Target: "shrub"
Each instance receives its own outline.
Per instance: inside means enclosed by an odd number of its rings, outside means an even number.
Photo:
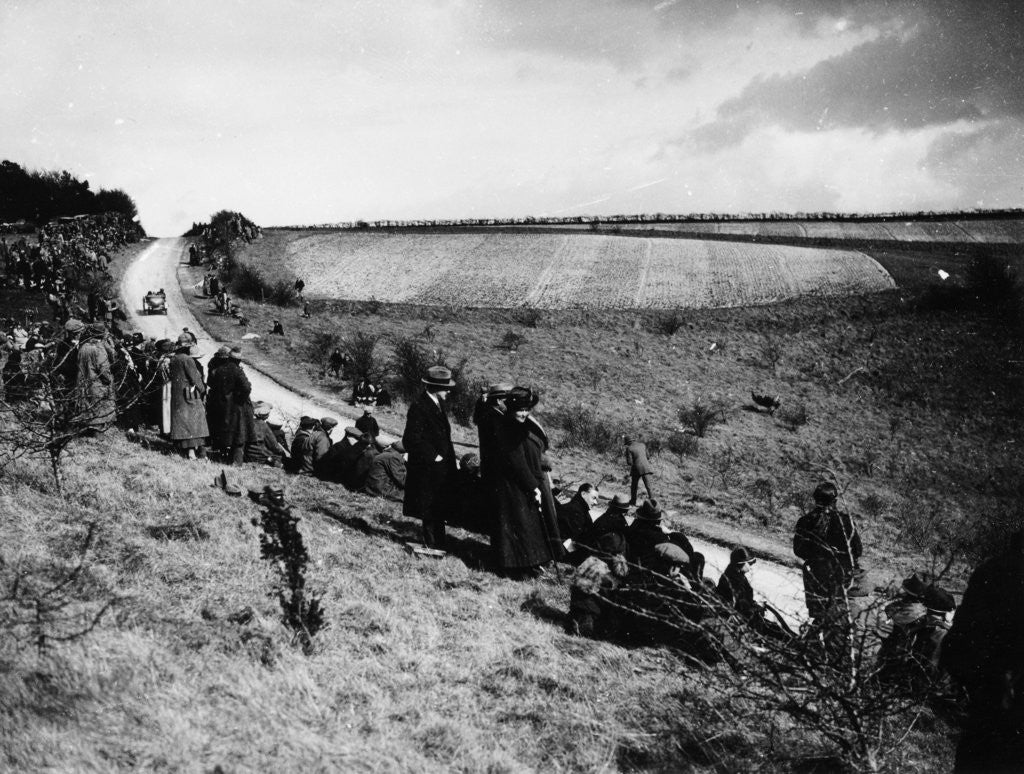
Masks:
[[[658,313],[651,322],[650,329],[652,332],[667,336],[673,336],[686,325],[687,319],[683,311],[679,309],[675,309],[670,311]]]
[[[357,331],[345,348],[351,359],[350,371],[355,382],[363,379],[372,380],[376,378],[380,370],[375,350],[379,335]]]
[[[421,380],[428,368],[435,364],[434,358],[421,346],[414,339],[407,337],[401,337],[395,341],[392,363],[394,376],[394,392],[408,402],[414,400],[422,389],[422,384]]]
[[[233,293],[236,297],[265,302],[269,302],[279,306],[286,306],[294,304],[297,299],[294,287],[294,279],[283,278],[269,279],[262,274],[258,269],[247,263],[237,263],[229,273],[229,282]]]
[[[674,431],[668,437],[665,444],[669,451],[679,456],[692,456],[696,454],[699,447],[699,443],[696,436],[686,433],[678,431]]]
[[[724,422],[724,412],[722,407],[716,403],[712,404],[704,402],[698,398],[691,406],[679,408],[678,419],[683,425],[692,429],[697,437],[704,437],[709,429],[715,424]]]
[[[319,366],[321,373],[325,373],[329,364],[330,355],[336,349],[342,349],[343,339],[334,330],[320,329],[309,334],[306,348],[308,358]]]
[[[309,557],[301,534],[298,528],[299,517],[294,515],[290,506],[284,504],[283,499],[275,500],[270,487],[265,487],[264,494],[268,502],[259,520],[253,518],[252,523],[260,528],[261,556],[269,562],[277,577],[275,588],[282,611],[284,623],[292,630],[304,653],[309,654],[313,649],[313,637],[327,626],[319,596],[315,594],[307,594],[305,573]]]
[[[606,453],[617,450],[622,444],[622,437],[625,433],[625,428],[599,415],[591,408],[580,405],[570,408],[557,410],[547,415],[553,425],[564,430],[561,446],[567,448],[587,448],[600,453]]]
[[[808,420],[808,413],[805,405],[801,402],[784,404],[775,414],[776,421],[787,429],[794,432],[800,427],[807,424]]]
[[[520,346],[526,342],[526,338],[520,334],[519,334],[509,329],[499,343],[498,347],[511,352],[516,351]]]
[[[761,338],[758,351],[760,363],[766,368],[771,369],[774,373],[783,355],[783,348],[777,339],[769,334],[764,334]]]
[[[512,320],[518,324],[528,328],[536,328],[543,318],[542,312],[536,308],[528,307],[520,307],[512,310],[511,315]]]
[[[1016,274],[1008,263],[994,255],[986,254],[974,258],[967,268],[966,275],[967,290],[977,303],[985,307],[999,309],[1019,302],[1021,293]]]
[[[468,359],[463,358],[456,365],[451,366],[452,376],[456,386],[449,395],[447,406],[451,417],[460,424],[467,427],[471,426],[475,408],[481,392],[487,387],[487,381],[479,378],[470,381],[467,372]],[[440,364],[446,364],[439,359]]]

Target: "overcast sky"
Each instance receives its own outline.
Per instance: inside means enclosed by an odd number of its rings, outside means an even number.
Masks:
[[[1024,206],[1024,17],[1019,0],[408,0],[280,1],[0,0],[0,156],[34,169],[67,169],[98,187],[120,187],[134,197],[149,233],[173,236],[220,208],[238,209],[263,226],[348,220],[649,212],[940,209]]]

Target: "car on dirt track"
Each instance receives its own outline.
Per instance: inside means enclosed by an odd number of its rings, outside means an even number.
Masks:
[[[157,293],[149,292],[143,298],[143,304],[142,309],[144,313],[148,315],[155,314],[168,314],[166,303],[166,294],[161,292]]]

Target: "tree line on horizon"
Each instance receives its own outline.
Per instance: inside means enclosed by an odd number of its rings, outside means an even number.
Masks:
[[[133,220],[138,216],[137,206],[131,196],[121,189],[109,189],[91,190],[88,180],[80,180],[66,170],[27,170],[18,164],[9,160],[3,160],[0,164],[0,223],[29,222],[39,225],[53,218],[114,212],[122,214]]]

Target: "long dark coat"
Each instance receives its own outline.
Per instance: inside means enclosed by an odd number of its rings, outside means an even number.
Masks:
[[[102,342],[96,339],[88,339],[79,345],[77,363],[78,367],[77,384],[79,403],[79,417],[83,423],[95,428],[103,428],[116,420],[116,406],[110,358]]]
[[[541,497],[541,506],[536,503],[535,490],[544,490],[547,486],[547,479],[541,467],[541,458],[544,452],[544,438],[533,423],[518,423],[511,412],[496,428],[497,452],[491,472],[496,492],[496,511],[491,533],[491,543],[498,566],[504,568],[522,568],[533,567],[560,557],[562,553],[556,515],[549,505],[549,498]]]
[[[177,352],[170,358],[169,369],[171,384],[171,425],[170,438],[175,441],[207,437],[209,432],[203,400],[206,390],[202,377],[195,364],[194,359],[185,352]]]
[[[211,373],[207,413],[213,445],[219,448],[242,446],[256,439],[255,419],[251,399],[251,385],[239,363],[232,358]]]
[[[443,511],[453,500],[454,494],[453,490],[456,471],[455,453],[451,438],[450,424],[445,412],[424,392],[410,405],[402,440],[408,454],[406,487],[403,503],[403,515],[420,518],[433,518],[435,513],[443,518]]]

